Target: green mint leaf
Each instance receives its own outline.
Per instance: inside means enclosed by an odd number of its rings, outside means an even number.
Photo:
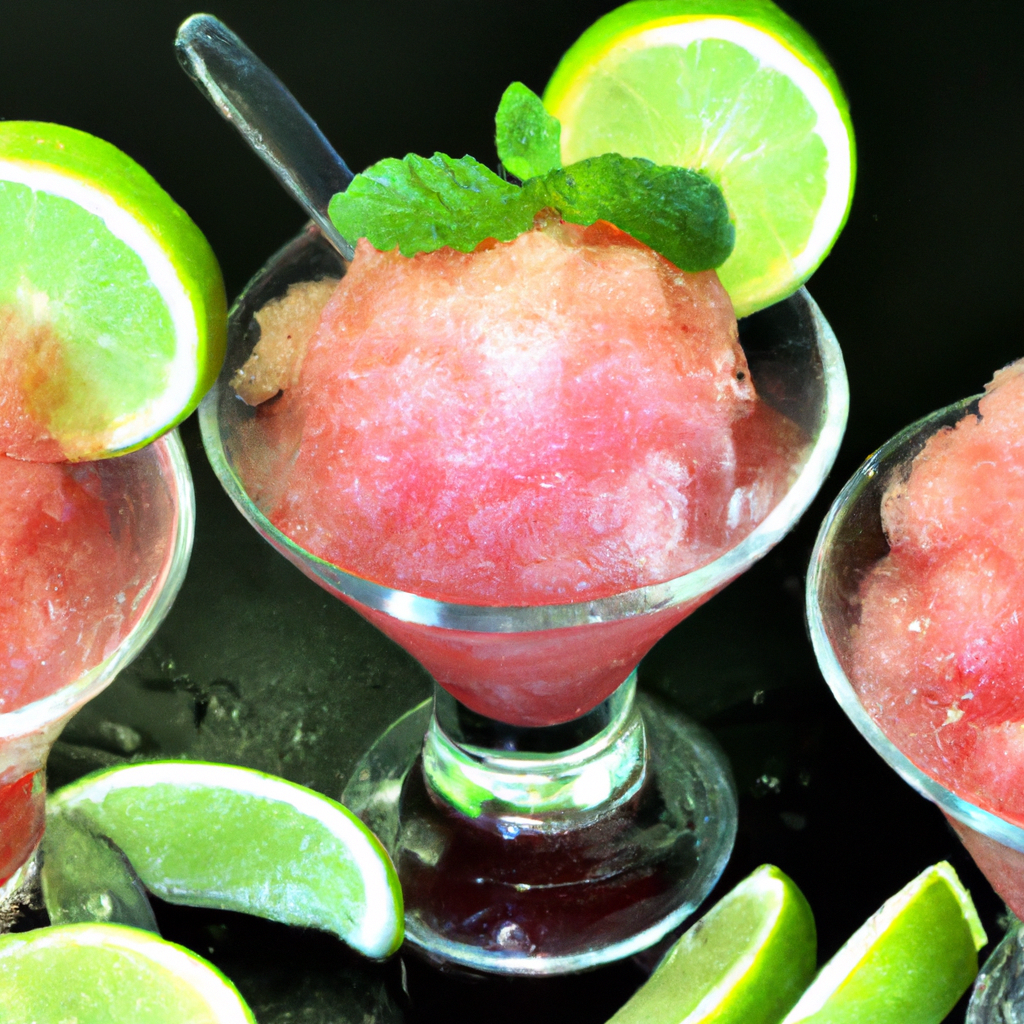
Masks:
[[[496,146],[499,158],[508,170],[522,180],[540,176],[561,167],[560,146],[561,125],[559,121],[547,112],[540,98],[521,82],[514,82],[504,91],[496,115]]]
[[[653,163],[645,159],[603,154],[552,172],[524,183],[522,201],[535,212],[547,206],[558,210],[564,220],[585,226],[604,219],[653,248],[682,270],[694,272],[719,267],[732,251],[735,233],[721,190],[703,174],[687,169]]]
[[[721,191],[705,175],[678,167],[658,165],[644,159],[605,154],[527,180],[522,188],[505,181],[469,156],[456,160],[439,153],[428,159],[410,154],[402,160],[384,159],[355,177],[346,191],[332,197],[328,214],[344,238],[366,238],[380,251],[398,248],[404,256],[433,251],[445,246],[467,252],[488,237],[508,242],[532,227],[536,212],[553,207],[565,220],[585,226],[605,219],[654,249],[685,271],[701,271],[719,266],[733,250],[734,230]]]
[[[336,194],[329,203],[329,216],[343,237],[352,241],[364,237],[381,252],[398,247],[403,256],[432,251],[445,246],[468,252],[486,237],[508,242],[532,227],[532,213],[521,205],[521,188],[502,179],[468,155],[457,160],[437,152],[430,159],[411,154],[401,160],[387,157],[354,177],[345,192]]]

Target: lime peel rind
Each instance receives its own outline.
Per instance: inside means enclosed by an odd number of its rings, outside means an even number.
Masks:
[[[194,991],[211,1011],[210,1019],[222,1024],[255,1024],[255,1018],[235,987],[216,967],[186,948],[163,940],[147,932],[121,925],[92,923],[79,923],[38,929],[31,931],[0,936],[0,979],[4,973],[4,960],[29,958],[52,951],[55,955],[53,959],[44,957],[49,968],[45,983],[58,1001],[65,1002],[70,994],[61,992],[60,979],[52,976],[66,958],[74,954],[70,950],[89,948],[107,950],[120,962],[112,973],[129,984],[133,984],[123,961],[125,957],[138,957],[161,968]],[[15,978],[7,980],[5,1002],[8,1006],[20,995],[25,1000],[24,986],[18,991],[17,965]],[[104,994],[108,994],[111,978],[96,979]],[[137,992],[126,990],[124,996],[126,1003],[139,997]],[[21,965],[23,977],[27,965]],[[52,1005],[42,1009],[53,1011]]]
[[[571,85],[581,68],[591,65],[620,40],[650,28],[658,28],[681,21],[717,18],[740,20],[774,37],[815,71],[835,95],[842,96],[842,89],[835,72],[815,41],[801,26],[770,0],[694,0],[673,4],[660,0],[634,0],[607,13],[590,26],[561,60],[547,86],[543,98],[547,106],[560,104],[562,95]],[[675,13],[664,13],[674,7]]]
[[[126,765],[96,773],[59,790],[50,800],[49,815],[77,810],[123,849],[146,887],[171,902],[244,910],[292,923],[329,929],[366,956],[382,958],[397,950],[403,938],[403,911],[400,885],[388,855],[379,841],[347,808],[325,796],[294,783],[252,769],[203,762],[161,761]],[[104,812],[104,804],[110,796],[120,798],[133,789],[143,792],[163,785],[197,794],[197,812],[204,798],[221,792],[259,800],[262,813],[275,804],[281,813],[315,821],[334,837],[352,864],[363,888],[362,913],[343,921],[340,907],[329,922],[287,906],[288,891],[294,891],[297,901],[301,896],[293,879],[277,893],[265,892],[266,902],[249,906],[235,902],[239,894],[225,889],[210,891],[191,887],[185,878],[171,883],[160,873],[166,857],[159,847],[161,838],[195,844],[202,841],[202,820],[188,822],[192,832],[188,837],[161,836],[160,821],[146,820],[144,812],[131,825],[138,834],[126,837]],[[296,849],[294,855],[301,866],[302,850]],[[218,851],[210,849],[211,861]],[[261,825],[254,814],[254,827]],[[267,891],[267,883],[257,886]]]
[[[786,930],[803,936],[807,943],[802,971],[792,971],[792,977],[776,976],[775,988],[792,992],[787,1001],[784,996],[782,1005],[795,1000],[799,991],[813,975],[816,958],[816,938],[812,913],[806,900],[789,878],[772,865],[764,865],[743,881],[740,885],[772,896],[774,914],[766,917],[746,953],[738,959],[715,988],[706,995],[686,1019],[695,1021],[736,1019],[754,1023],[756,1011],[753,1007],[734,1007],[735,1012],[728,1012],[728,996],[746,979],[752,977],[774,937]],[[791,955],[787,957],[787,966],[792,967],[799,958]],[[715,1014],[724,1007],[726,1014]],[[786,906],[787,899],[792,901],[792,905]]]

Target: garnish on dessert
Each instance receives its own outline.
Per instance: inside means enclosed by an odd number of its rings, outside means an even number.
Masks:
[[[273,920],[332,932],[366,957],[383,958],[403,942],[402,893],[391,861],[374,835],[346,808],[320,793],[264,773],[236,766],[186,761],[160,761],[122,765],[87,776],[56,792],[49,801],[48,818],[67,816],[117,844],[147,889],[168,902],[246,912]]]
[[[542,173],[527,177],[521,186],[505,180],[468,155],[456,160],[439,152],[429,159],[411,154],[400,160],[388,157],[355,176],[347,190],[331,199],[330,216],[337,229],[348,239],[365,238],[380,251],[398,248],[404,257],[448,247],[467,253],[489,238],[506,243],[533,228],[536,215],[547,208],[566,221],[586,227],[604,219],[656,250],[681,269],[693,272],[717,268],[733,249],[734,231],[721,190],[705,176],[692,170],[608,153],[562,168],[550,147],[553,119],[541,120],[540,100],[519,82],[507,89],[497,120],[497,141],[502,161],[525,174],[547,167]]]
[[[0,989],[3,993],[3,1020],[8,1021],[58,1021],[79,1024],[114,1024],[130,1021],[134,1024],[256,1024],[255,1018],[234,985],[210,963],[184,947],[163,940],[146,931],[114,924],[92,923],[39,928],[25,932],[0,936]]]
[[[547,111],[541,99],[523,83],[514,82],[506,90],[501,99],[496,116],[496,148],[504,167],[512,174],[523,180],[541,176],[562,167],[560,143],[561,123]]]
[[[828,253],[844,225],[851,205],[855,175],[855,147],[848,106],[835,72],[809,34],[770,0],[634,0],[601,17],[568,49],[544,91],[544,107],[561,122],[561,157],[566,164],[608,152],[649,158],[659,164],[686,166],[704,173],[722,189],[736,226],[736,248],[718,271],[739,318],[780,300],[809,278]]]
[[[53,462],[101,458],[137,449],[180,422],[197,404],[220,370],[226,339],[225,295],[219,267],[203,235],[187,215],[139,165],[110,144],[78,130],[54,124],[12,121],[0,123],[0,453],[27,460]]]
[[[498,175],[471,157],[419,156],[381,160],[330,200],[331,222],[356,248],[356,256],[332,296],[326,282],[297,286],[258,314],[261,339],[233,384],[252,405],[284,392],[251,429],[270,432],[258,448],[282,455],[242,470],[250,494],[279,530],[323,559],[377,582],[449,601],[535,603],[593,598],[678,577],[716,558],[757,526],[787,491],[807,449],[805,434],[757,396],[741,349],[731,303],[713,270],[729,259],[736,237],[727,194],[702,170],[606,151],[563,166],[563,128],[525,84],[515,82],[503,95],[496,118],[497,156],[522,184]]]

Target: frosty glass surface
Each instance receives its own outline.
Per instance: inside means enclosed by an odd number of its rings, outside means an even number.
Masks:
[[[895,475],[909,473],[910,465],[930,437],[944,427],[953,425],[976,407],[977,395],[938,411],[909,426],[869,457],[837,497],[821,528],[812,556],[807,580],[806,607],[811,638],[822,673],[846,714],[869,743],[904,780],[939,806],[948,817],[1012,850],[1024,852],[1024,830],[958,796],[919,768],[893,744],[865,710],[849,679],[851,631],[858,621],[857,593],[865,573],[889,550],[881,524],[881,497]],[[958,831],[971,850],[970,836]]]
[[[343,274],[344,263],[311,227],[273,257],[248,286],[231,313],[228,356],[219,381],[205,399],[200,414],[204,442],[213,467],[234,502],[264,538],[332,593],[357,604],[363,613],[416,656],[440,682],[482,713],[500,717],[500,707],[477,706],[472,693],[459,691],[459,679],[445,680],[446,640],[432,631],[456,631],[467,636],[462,648],[479,661],[491,656],[471,652],[487,636],[581,629],[580,642],[609,647],[598,656],[605,665],[617,660],[626,666],[613,678],[579,682],[586,699],[549,720],[566,720],[606,698],[620,684],[642,654],[675,623],[756,561],[784,536],[811,501],[832,464],[845,427],[849,400],[845,370],[836,339],[814,302],[803,288],[788,300],[741,322],[741,340],[761,399],[793,419],[812,441],[791,491],[752,533],[714,562],[675,579],[596,600],[524,607],[456,604],[393,589],[345,571],[310,554],[278,531],[248,496],[238,469],[241,428],[257,414],[234,395],[228,381],[249,355],[259,333],[252,314],[295,282]],[[494,662],[512,663],[516,656],[503,646]],[[534,636],[531,657],[536,657],[544,638]],[[476,665],[455,673],[462,679],[471,677]]]

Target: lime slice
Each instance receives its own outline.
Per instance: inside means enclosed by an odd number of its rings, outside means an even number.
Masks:
[[[717,271],[740,317],[791,294],[820,265],[846,221],[853,192],[855,155],[848,107],[835,74],[811,38],[769,0],[635,0],[609,13],[588,29],[563,57],[545,91],[544,104],[562,122],[561,153],[566,164],[611,151],[704,171],[721,188],[736,228],[736,248]]]
[[[978,973],[977,952],[988,941],[968,891],[961,884],[952,866],[943,861],[925,870],[873,914],[824,967],[783,1023],[807,1022],[811,1024],[940,1024]]]
[[[48,123],[0,121],[0,452],[44,462],[96,458],[137,449],[182,420],[197,404],[216,376],[224,356],[226,332],[225,295],[218,263],[200,230],[147,173],[113,145],[74,129]]]
[[[771,865],[763,865],[740,883],[679,939],[649,979],[608,1023],[614,1024],[777,1024],[813,977],[816,964],[816,937],[812,912],[803,895],[786,875]]]
[[[286,923],[330,931],[367,956],[381,959],[397,949],[403,938],[402,897],[396,873],[382,845],[353,814],[337,802],[304,787],[250,769],[199,762],[163,761],[124,765],[92,774],[58,791],[49,801],[48,817],[70,814],[112,840],[123,852],[147,889],[168,902],[240,911]]]
[[[182,947],[133,928],[107,924],[74,924],[0,936],[0,991],[2,995],[2,1020],[11,1024],[45,1022],[83,1024],[254,1024],[255,1019],[234,986],[211,964]]]

